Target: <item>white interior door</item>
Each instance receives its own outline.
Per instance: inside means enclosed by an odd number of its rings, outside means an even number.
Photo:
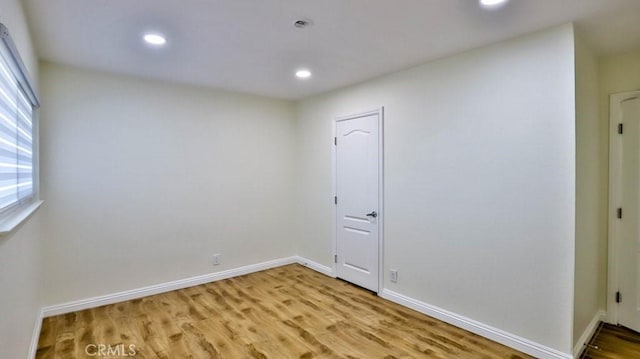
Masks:
[[[620,301],[618,311],[618,321],[621,325],[640,332],[640,213],[639,209],[640,205],[640,98],[633,98],[625,101],[621,104],[623,129],[622,139],[621,184],[621,209],[619,247],[618,255],[619,261],[619,285]]]
[[[380,148],[381,128],[380,111],[362,116],[338,120],[336,124],[336,179],[337,209],[336,213],[337,235],[336,239],[337,261],[337,276],[348,281],[373,291],[378,292],[380,223],[380,200],[379,196],[381,167]]]

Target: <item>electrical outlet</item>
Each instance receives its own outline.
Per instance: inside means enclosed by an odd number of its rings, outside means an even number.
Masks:
[[[398,279],[398,270],[392,269],[390,271],[390,278],[391,282],[397,283]]]
[[[222,255],[218,254],[214,254],[212,258],[212,263],[215,267],[215,265],[219,265],[220,263],[220,256]]]

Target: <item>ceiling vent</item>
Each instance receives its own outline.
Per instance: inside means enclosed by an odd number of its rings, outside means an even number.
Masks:
[[[305,28],[312,25],[312,21],[308,19],[301,19],[294,21],[293,25],[297,28]]]

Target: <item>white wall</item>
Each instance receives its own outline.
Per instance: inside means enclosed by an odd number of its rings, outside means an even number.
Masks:
[[[42,197],[47,201],[41,210],[47,237],[45,252],[46,305],[51,305],[161,283],[293,255],[292,215],[294,174],[294,107],[289,102],[143,80],[94,72],[47,63],[41,64],[42,109],[41,117]],[[222,265],[213,267],[210,259],[214,253],[222,253]]]
[[[599,64],[600,76],[600,115],[602,122],[606,122],[606,127],[608,130],[609,112],[609,95],[616,93],[636,90],[640,89],[640,48],[625,54],[600,58]],[[608,144],[608,132],[604,134]]]
[[[602,282],[601,272],[606,272],[606,264],[601,261],[601,243],[607,239],[607,212],[608,204],[606,200],[607,187],[602,183],[600,173],[607,168],[601,161],[601,152],[607,152],[606,143],[601,143],[601,131],[598,107],[598,60],[578,32],[576,39],[576,208],[576,218],[574,320],[574,345],[588,329],[589,324],[605,306],[602,300],[602,292],[606,287],[606,282]]]
[[[35,323],[38,318],[41,305],[41,257],[39,236],[40,222],[40,215],[38,212],[14,232],[6,237],[0,237],[0,358],[23,358],[27,357]],[[35,82],[38,76],[37,59],[33,50],[30,36],[20,0],[0,0],[0,21],[7,26],[15,43],[32,78]]]
[[[0,358],[26,358],[36,324],[39,319],[39,315],[42,304],[42,261],[40,235],[40,215],[36,213],[13,233],[0,239]]]
[[[566,25],[448,58],[300,102],[297,107],[298,231],[298,253],[326,265],[331,264],[331,174],[332,118],[385,105],[385,228],[384,271],[394,268],[400,270],[398,284],[385,280],[386,288],[498,328],[566,353],[572,352],[574,258],[575,148],[574,47],[572,26]]]

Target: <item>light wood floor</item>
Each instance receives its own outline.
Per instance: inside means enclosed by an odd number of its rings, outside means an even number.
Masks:
[[[640,358],[640,333],[635,332],[626,328],[602,323],[596,333],[583,353],[582,359],[621,359]]]
[[[291,265],[163,294],[44,319],[36,358],[105,358],[85,354],[96,354],[97,347],[87,345],[111,345],[112,350],[128,354],[129,345],[135,345],[136,358],[361,358],[530,358],[525,355],[509,348],[382,299],[369,292],[342,281],[324,276],[300,265]]]

